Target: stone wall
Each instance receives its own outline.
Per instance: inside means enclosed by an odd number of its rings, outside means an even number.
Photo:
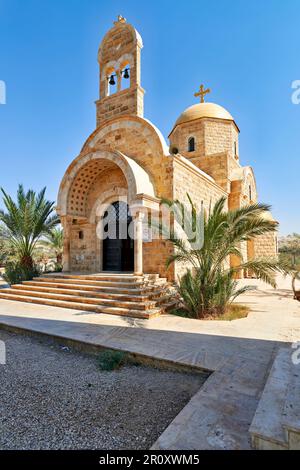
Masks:
[[[162,143],[154,128],[141,118],[135,117],[128,117],[116,119],[112,122],[96,130],[88,140],[83,149],[83,153],[93,150],[100,150],[103,148],[108,148],[112,150],[118,150],[133,159],[147,171],[155,188],[157,197],[163,197],[172,198],[172,157],[165,155],[162,148]]]
[[[101,99],[96,102],[97,110],[96,122],[98,127],[103,123],[116,117],[123,115],[134,115],[143,116],[144,112],[144,91],[141,87],[137,85],[137,86],[124,90],[107,97]]]
[[[133,27],[125,22],[121,21],[115,23],[114,27],[106,34],[100,46],[98,56],[98,60],[100,68],[100,84],[99,99],[96,103],[97,111],[97,127],[106,122],[120,115],[134,115],[143,116],[144,108],[144,91],[141,86],[141,50],[143,46],[141,37]],[[122,72],[124,68],[128,68],[130,76],[129,88],[122,89]],[[110,94],[108,79],[113,74],[116,85],[115,93]]]
[[[238,144],[238,130],[233,122],[219,119],[205,118],[201,118],[190,122],[187,122],[177,125],[170,135],[170,147],[172,152],[175,147],[178,151],[178,152],[187,158],[205,157],[211,155],[224,153],[228,153],[234,160],[238,160],[239,151]],[[195,149],[192,153],[188,151],[188,141],[190,137],[195,137]]]
[[[202,203],[206,212],[223,196],[227,196],[227,193],[222,190],[214,181],[203,174],[196,168],[189,166],[189,162],[186,162],[179,157],[174,157],[173,162],[173,198],[189,205],[187,194],[188,193],[199,211]],[[183,275],[186,270],[189,266],[178,263],[175,264],[175,279]]]
[[[76,222],[74,221],[70,229],[70,270],[74,272],[95,272],[99,271],[99,266],[97,266],[96,225],[92,224]]]
[[[268,257],[273,258],[277,257],[277,234],[276,232],[274,233],[269,233],[262,235],[258,237],[254,240],[255,252],[255,257],[258,258],[263,258]]]
[[[143,251],[144,273],[158,273],[162,277],[166,277],[169,281],[173,281],[175,278],[175,269],[174,265],[167,268],[166,263],[167,258],[174,252],[173,245],[169,242],[165,240],[154,240],[151,242],[143,242]]]

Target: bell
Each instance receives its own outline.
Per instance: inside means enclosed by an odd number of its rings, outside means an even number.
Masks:
[[[115,85],[116,81],[115,83],[114,75],[111,75],[109,80],[109,84],[111,85]]]
[[[125,79],[129,79],[130,78],[129,73],[129,71],[127,67],[124,71],[124,77]]]

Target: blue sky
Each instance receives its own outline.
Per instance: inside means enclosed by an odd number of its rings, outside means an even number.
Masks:
[[[242,165],[253,165],[256,175],[260,200],[272,204],[274,216],[281,222],[281,233],[300,232],[299,204],[300,200],[300,107],[291,103],[291,82],[300,78],[300,26],[300,0],[253,0],[249,2],[242,0],[194,0],[186,1],[154,0],[150,1],[126,0],[0,0],[0,79],[7,83],[7,105],[0,105],[0,185],[13,195],[19,182],[37,190],[46,185],[48,197],[55,201],[60,181],[68,165],[78,153],[85,140],[95,127],[95,101],[98,96],[98,75],[97,52],[102,37],[120,13],[139,30],[144,40],[142,60],[142,85],[146,89],[145,116],[158,126],[166,138],[179,114],[187,107],[195,103],[194,93],[202,82],[213,90],[209,100],[222,105],[230,111],[240,128],[240,156]]]

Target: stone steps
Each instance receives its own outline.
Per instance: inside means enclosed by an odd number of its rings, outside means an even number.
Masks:
[[[35,297],[47,299],[59,300],[75,302],[99,305],[100,301],[102,306],[108,305],[112,305],[116,307],[127,308],[131,308],[139,310],[147,310],[152,309],[156,307],[156,302],[151,302],[147,301],[145,302],[123,301],[112,299],[106,299],[99,297],[93,297],[89,296],[79,295],[72,294],[72,295],[52,293],[53,292],[40,292],[33,290],[25,290],[15,289],[9,288],[5,290],[5,294],[10,294],[20,296]]]
[[[160,315],[161,311],[158,309],[146,312],[140,310],[136,311],[132,309],[127,309],[116,307],[115,308],[109,307],[105,307],[99,304],[99,305],[94,304],[90,305],[77,302],[65,301],[53,300],[41,298],[33,297],[22,296],[9,294],[5,294],[4,292],[0,292],[0,299],[17,301],[38,304],[46,305],[72,309],[84,311],[89,311],[95,313],[110,314],[122,316],[127,316],[136,318],[140,318],[149,319]]]
[[[144,292],[150,293],[154,291],[154,286],[144,287],[145,288],[139,287],[118,287],[86,285],[81,284],[79,279],[76,284],[70,283],[67,284],[63,282],[56,282],[56,280],[47,282],[45,281],[41,282],[37,281],[24,281],[23,285],[29,286],[40,287],[38,286],[45,287],[65,288],[69,289],[82,290],[96,292],[100,292],[117,293],[121,294],[123,293],[127,294],[140,295]]]
[[[84,285],[100,287],[122,287],[127,288],[144,286],[144,282],[141,280],[131,281],[127,281],[123,280],[119,281],[117,279],[107,280],[100,280],[102,279],[95,280],[91,280],[75,278],[76,279],[68,278],[52,278],[34,278],[34,281],[42,282],[53,282],[59,283],[63,282],[65,284],[76,284],[79,280],[81,285]]]
[[[138,318],[150,318],[160,315],[173,305],[172,294],[166,280],[161,278],[157,275],[142,276],[109,274],[98,275],[68,275],[46,276],[22,283],[0,291],[0,299],[40,304],[93,312],[127,316]]]
[[[159,278],[158,274],[148,275],[139,275],[116,273],[111,273],[107,274],[103,273],[89,275],[81,274],[59,274],[52,275],[54,274],[46,274],[42,276],[44,277],[34,278],[39,280],[52,279],[60,280],[61,279],[77,280],[98,281],[110,281],[130,283],[140,283],[149,282],[166,281],[166,278]]]
[[[283,348],[279,350],[272,367],[249,431],[251,436],[253,447],[260,450],[288,450],[286,449],[300,450],[300,365],[293,364],[292,359],[293,350],[290,348]]]
[[[108,290],[107,289],[101,290],[94,288],[88,289],[87,287],[74,285],[70,286],[69,285],[65,285],[58,287],[53,287],[50,283],[45,286],[41,286],[37,283],[13,285],[11,288],[17,290],[24,290],[28,291],[31,287],[35,292],[59,294],[66,294],[85,297],[91,297],[107,299],[113,299],[121,301],[128,301],[145,302],[153,300],[159,301],[163,296],[164,292],[163,289],[152,292],[147,291],[147,293],[139,294],[139,292],[144,292],[140,290],[137,290],[137,295],[134,290],[132,292],[126,291],[128,293],[121,293]]]

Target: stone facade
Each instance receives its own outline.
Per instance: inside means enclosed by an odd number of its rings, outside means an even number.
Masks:
[[[70,165],[65,174],[60,187],[57,210],[61,218],[65,236],[64,247],[64,271],[101,272],[104,268],[104,245],[99,234],[104,232],[103,223],[106,208],[112,203],[119,200],[126,201],[132,220],[132,232],[134,236],[134,273],[156,273],[173,280],[182,274],[185,268],[176,264],[167,269],[166,260],[173,251],[173,246],[164,239],[153,239],[148,229],[147,219],[150,213],[158,217],[161,212],[161,198],[176,199],[188,203],[187,192],[198,207],[203,206],[207,211],[222,195],[227,198],[228,208],[235,208],[257,200],[256,184],[252,168],[240,166],[238,137],[239,130],[232,116],[222,107],[211,103],[202,103],[187,109],[176,122],[170,134],[168,146],[158,129],[144,117],[144,91],[141,85],[141,50],[143,46],[141,36],[121,16],[104,38],[100,46],[98,57],[100,72],[99,78],[100,84],[99,99],[96,103],[96,128],[85,143],[79,155]],[[276,241],[273,235],[242,246],[245,259],[257,256],[274,256],[276,252]],[[110,83],[115,83],[115,91]],[[126,81],[128,87],[122,88]]]

